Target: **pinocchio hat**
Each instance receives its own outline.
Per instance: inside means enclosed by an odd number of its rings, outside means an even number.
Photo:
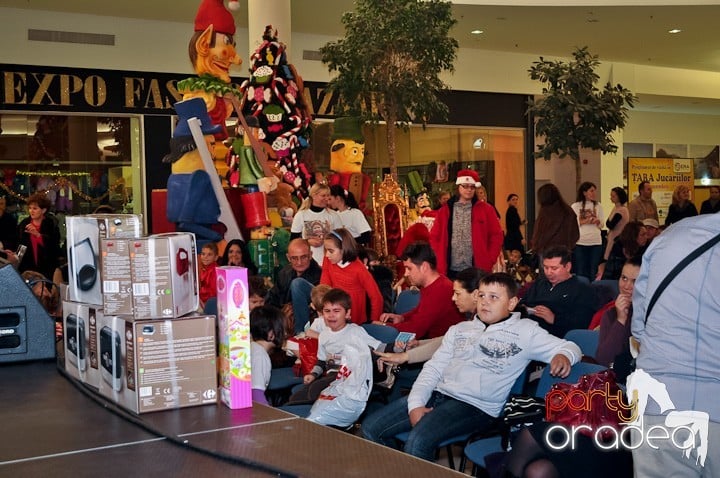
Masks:
[[[190,99],[181,101],[174,104],[175,110],[179,118],[178,123],[173,133],[173,138],[188,136],[192,135],[188,124],[188,120],[194,117],[200,121],[201,130],[203,135],[215,134],[221,131],[221,126],[213,124],[209,116],[205,102],[202,98],[196,97]]]
[[[480,187],[481,185],[480,179],[478,173],[473,170],[466,169],[458,171],[456,182],[456,185],[472,185],[476,187]]]
[[[194,31],[205,31],[212,24],[215,32],[223,33],[232,36],[234,35],[236,30],[234,18],[228,9],[226,9],[222,0],[202,0],[197,12],[194,25]],[[235,0],[231,0],[228,5],[230,9],[235,10],[239,9],[239,3]]]

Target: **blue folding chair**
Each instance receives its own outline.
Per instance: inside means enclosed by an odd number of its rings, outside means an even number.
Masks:
[[[593,291],[595,299],[596,308],[600,308],[609,302],[616,299],[619,293],[618,280],[597,280],[590,283],[590,286]]]
[[[413,309],[418,305],[420,298],[420,293],[418,290],[410,289],[406,289],[399,294],[395,303],[394,310],[395,314],[402,314],[409,311]]]
[[[213,315],[217,316],[218,311],[217,302],[217,297],[213,297],[209,298],[205,305],[203,312],[207,315]]]
[[[369,335],[383,343],[394,343],[395,339],[398,334],[398,330],[391,326],[377,324],[367,323],[361,325]]]
[[[594,357],[597,351],[599,340],[599,331],[586,329],[574,329],[567,332],[564,338],[569,341],[571,341],[578,345],[584,355],[590,357]]]
[[[553,384],[562,382],[569,383],[576,383],[582,375],[598,372],[607,369],[606,366],[584,362],[579,362],[572,366],[570,374],[566,378],[555,377],[549,374],[549,366],[544,369],[538,384],[535,394],[536,397],[543,398],[550,390]]]
[[[451,469],[455,470],[455,466],[454,457],[452,450],[452,446],[456,444],[460,444],[466,442],[470,437],[474,433],[468,433],[460,435],[445,440],[438,444],[438,451],[442,448],[446,448],[448,459],[448,464]],[[408,431],[395,435],[395,439],[402,444],[406,442],[409,436],[410,432]]]
[[[269,383],[265,394],[270,404],[275,407],[279,406],[286,402],[292,392],[293,387],[303,383],[303,377],[296,376],[293,367],[282,367],[272,369]]]

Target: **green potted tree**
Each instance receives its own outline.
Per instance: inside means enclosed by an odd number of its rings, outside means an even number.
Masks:
[[[582,177],[582,164],[580,160],[580,148],[598,150],[603,153],[614,153],[618,150],[611,135],[614,130],[624,127],[628,117],[627,113],[637,99],[630,91],[619,84],[613,85],[608,82],[601,91],[596,86],[599,76],[594,69],[601,64],[597,55],[592,55],[586,47],[576,49],[573,53],[574,60],[569,62],[545,60],[542,56],[528,71],[531,79],[540,81],[544,84],[541,98],[530,102],[527,113],[535,116],[535,136],[545,138],[544,144],[539,145],[534,157],[550,160],[553,154],[561,158],[568,155],[575,160],[576,170],[576,184],[579,188]]]
[[[342,19],[345,29],[345,37],[337,41],[330,42],[321,48],[322,60],[331,73],[338,72],[328,83],[328,89],[337,93],[339,97],[338,114],[356,116],[375,124],[384,120],[387,125],[388,156],[392,175],[397,180],[396,145],[396,126],[406,126],[412,122],[426,124],[429,118],[442,119],[447,118],[448,108],[439,98],[439,93],[449,88],[438,78],[442,71],[454,71],[453,64],[457,54],[458,42],[447,34],[456,22],[452,15],[450,2],[438,0],[356,0],[356,11],[343,13]]]

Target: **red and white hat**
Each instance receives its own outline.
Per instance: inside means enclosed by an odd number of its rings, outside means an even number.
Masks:
[[[476,187],[480,187],[481,185],[480,179],[478,174],[475,170],[463,169],[458,172],[456,181],[456,185],[472,185]]]
[[[215,32],[223,33],[232,36],[234,35],[236,30],[234,18],[228,9],[226,9],[222,0],[202,0],[197,12],[195,20],[194,31],[205,31],[209,25],[213,25]],[[232,10],[237,10],[239,5],[236,0],[230,0],[228,7]]]

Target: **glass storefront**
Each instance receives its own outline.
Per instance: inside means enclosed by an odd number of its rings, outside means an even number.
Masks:
[[[397,129],[396,160],[398,168],[398,180],[401,185],[407,184],[412,193],[408,177],[412,174],[419,178],[434,199],[442,191],[454,192],[455,173],[460,169],[475,169],[488,192],[488,200],[497,205],[502,214],[506,209],[505,202],[509,193],[523,194],[525,190],[525,130],[518,128],[495,128],[429,125],[425,129],[421,126],[411,126],[408,130]],[[374,183],[380,182],[389,169],[385,124],[365,127],[363,132],[365,137],[365,158],[362,171],[372,177]],[[313,127],[313,158],[317,168],[323,172],[329,169],[332,122],[316,123]]]
[[[2,113],[0,117],[0,161],[2,178],[0,184],[0,194],[7,198],[8,210],[17,215],[19,221],[26,216],[25,203],[28,196],[39,191],[47,194],[52,203],[51,212],[55,214],[62,229],[65,215],[92,213],[101,205],[108,206],[118,213],[142,213],[144,201],[144,173],[141,158],[140,141],[141,119],[137,116],[83,116],[75,115]]]

